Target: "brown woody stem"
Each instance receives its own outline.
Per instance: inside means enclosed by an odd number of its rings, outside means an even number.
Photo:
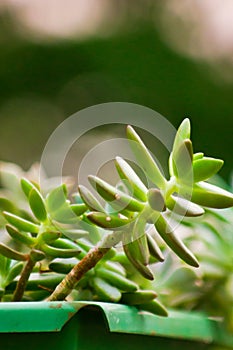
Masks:
[[[77,264],[73,268],[55,289],[53,293],[47,298],[47,301],[57,301],[64,300],[70,293],[74,289],[76,285],[85,274],[87,272],[95,266],[110,249],[120,241],[122,234],[121,232],[113,232],[103,239],[100,244],[90,250],[84,258]]]
[[[14,292],[12,301],[15,302],[21,301],[29,278],[32,271],[34,267],[36,262],[32,260],[30,256],[29,256],[27,261],[23,269],[20,277],[17,283],[16,288]]]

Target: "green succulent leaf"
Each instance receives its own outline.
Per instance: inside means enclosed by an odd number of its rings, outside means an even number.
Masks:
[[[103,228],[111,229],[118,228],[119,228],[131,222],[130,221],[127,217],[126,217],[121,214],[117,215],[113,215],[107,214],[100,212],[91,212],[87,214],[87,218],[93,223]]]
[[[155,299],[157,296],[156,292],[152,290],[136,290],[138,291],[131,292],[127,292],[122,294],[121,302],[124,304],[131,305],[138,305],[142,304],[147,303]]]
[[[141,139],[135,131],[131,126],[127,126],[127,136],[130,141],[130,145],[136,157],[138,163],[152,182],[162,189],[166,186],[166,180],[164,176],[162,174],[158,166],[154,160],[150,153],[144,144]]]
[[[73,267],[78,263],[78,260],[76,258],[73,258],[69,259],[56,259],[49,264],[49,268],[53,271],[57,273],[59,273],[68,274]]]
[[[200,152],[196,153],[194,153],[193,156],[193,162],[197,160],[202,159],[204,157],[204,153]]]
[[[221,168],[223,165],[223,160],[207,157],[203,157],[203,158],[195,160],[193,163],[193,172],[194,182],[198,182],[206,180],[217,173]]]
[[[91,192],[91,191],[84,186],[83,185],[79,185],[78,188],[80,195],[83,201],[87,206],[90,210],[102,212],[106,212],[105,211],[103,207],[100,203]]]
[[[99,277],[95,277],[92,282],[92,284],[100,300],[108,302],[117,302],[119,301],[121,297],[121,293],[118,288],[115,287],[110,284],[106,281]]]
[[[137,284],[125,277],[117,273],[107,269],[103,267],[100,268],[96,270],[96,275],[109,283],[122,291],[133,292],[137,290],[138,288]]]
[[[57,258],[70,258],[75,257],[80,253],[80,249],[72,249],[58,248],[50,246],[46,244],[42,244],[44,245],[41,245],[41,249],[46,255]]]
[[[123,245],[124,252],[128,259],[138,272],[145,278],[149,280],[154,280],[154,276],[153,273],[149,267],[144,265],[142,261],[141,263],[141,253],[139,249],[138,245],[135,244],[136,241],[133,241],[129,243]]]
[[[35,238],[34,238],[27,233],[18,231],[16,228],[8,224],[6,225],[6,229],[9,235],[16,241],[20,243],[22,243],[30,247],[33,246],[36,242]]]
[[[144,310],[160,316],[166,317],[168,316],[168,312],[164,305],[162,304],[157,300],[152,300],[152,301],[138,305],[138,307],[140,310]]]
[[[82,259],[87,253],[87,252],[84,248],[83,250],[83,245],[77,243],[70,240],[71,239],[60,238],[50,244],[50,248],[51,247],[57,248],[63,250],[75,251],[79,252],[76,254],[72,254],[74,255],[70,257],[72,258],[75,257],[75,259],[78,255],[78,259]],[[63,257],[61,256],[60,256],[61,258]],[[69,257],[64,257],[67,258]]]
[[[74,249],[78,250],[80,248],[77,244],[77,243],[74,242],[69,239],[64,238],[60,238],[51,243],[51,246],[63,249]]]
[[[173,172],[177,179],[182,183],[191,185],[193,180],[192,167],[192,156],[193,158],[192,144],[190,140],[189,139],[185,139],[180,143],[179,148],[175,149],[172,153],[172,162]]]
[[[27,283],[26,290],[29,291],[39,291],[43,288],[52,290],[63,280],[65,276],[64,274],[52,273],[42,273],[44,274],[36,273],[31,273],[29,280]],[[16,287],[17,281],[12,281],[6,288],[7,291],[14,291]]]
[[[137,253],[139,261],[145,266],[149,264],[149,260],[150,256],[147,239],[145,232],[146,230],[146,221],[140,216],[138,216],[134,223],[133,228],[131,245],[134,245],[135,252],[135,256]]]
[[[29,199],[29,195],[31,191],[32,189],[33,191],[33,189],[38,191],[38,185],[37,185],[33,183],[29,180],[26,178],[22,178],[20,183],[21,185],[21,187],[23,191],[27,198],[28,197]]]
[[[166,201],[167,208],[179,215],[190,217],[194,217],[203,215],[205,211],[204,210],[203,208],[198,205],[191,202],[186,199],[175,195],[171,195]]]
[[[199,182],[194,185],[192,194],[191,201],[197,204],[205,207],[216,208],[221,209],[231,207],[233,206],[233,195],[232,193],[222,189],[217,186],[204,182]]]
[[[178,129],[174,140],[173,147],[173,152],[177,150],[179,150],[178,149],[183,141],[186,139],[190,139],[191,130],[190,121],[188,118],[185,118],[180,125]]]
[[[112,261],[108,260],[106,262],[105,260],[103,266],[107,268],[107,269],[119,274],[125,277],[126,277],[127,274],[125,269],[122,265],[117,262]],[[117,251],[117,253],[114,258],[115,258],[118,253]],[[124,254],[123,251],[122,254]],[[125,258],[127,259],[126,256]]]
[[[147,189],[146,187],[135,172],[131,167],[124,159],[120,157],[116,157],[116,161],[115,162],[116,168],[121,179],[124,180],[128,181],[128,182],[130,186],[133,191],[133,195],[137,198],[142,201],[146,201],[147,199],[146,192],[147,194]]]
[[[36,224],[22,218],[18,216],[8,212],[3,212],[4,215],[7,220],[10,224],[14,226],[19,230],[26,231],[24,232],[38,233],[39,231],[39,225]]]
[[[9,247],[2,243],[0,243],[0,254],[1,254],[6,257],[10,259],[22,261],[24,261],[28,259],[28,255],[27,254],[23,254]]]
[[[87,210],[87,206],[84,204],[71,204],[70,207],[75,214],[76,216],[80,216]]]
[[[37,189],[34,188],[30,191],[29,195],[28,200],[29,198],[29,204],[32,211],[35,216],[38,220],[42,222],[46,221],[47,217],[47,213],[45,205],[45,202],[41,194]]]
[[[156,229],[159,234],[166,243],[173,251],[177,255],[184,261],[188,264],[194,267],[198,267],[199,265],[197,260],[190,250],[186,247],[179,237],[176,231],[171,228],[167,221],[162,214],[158,217],[158,218],[155,224]]]
[[[159,261],[162,262],[164,261],[164,257],[157,243],[153,237],[148,233],[146,233],[147,240],[148,246],[149,251],[152,257],[153,257]]]
[[[65,184],[63,184],[58,187],[54,189],[47,195],[46,202],[47,209],[49,213],[53,213],[57,211],[59,209],[66,203],[67,195],[67,188]]]
[[[115,208],[120,210],[123,209],[127,209],[131,211],[141,211],[144,207],[144,203],[143,203],[132,197],[117,189],[113,186],[101,179],[96,176],[88,176],[88,178],[91,184],[97,191],[106,201],[111,202],[111,206]]]

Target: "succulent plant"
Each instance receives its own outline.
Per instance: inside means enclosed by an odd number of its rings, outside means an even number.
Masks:
[[[149,265],[159,262],[160,269],[169,275],[172,257],[170,250],[187,264],[191,266],[191,270],[184,268],[191,280],[195,282],[193,267],[199,267],[198,260],[204,261],[190,232],[190,227],[197,229],[208,228],[203,220],[214,211],[205,208],[225,208],[233,206],[233,194],[207,182],[210,177],[218,172],[223,164],[222,160],[206,157],[202,152],[194,153],[190,136],[190,122],[186,118],[178,129],[168,163],[170,179],[165,177],[151,154],[131,125],[127,127],[127,136],[138,163],[148,180],[149,185],[145,184],[127,161],[119,157],[114,161],[121,181],[115,186],[110,184],[96,176],[89,175],[89,180],[93,188],[104,199],[104,204],[87,188],[80,184],[77,193],[72,194],[72,203],[69,199],[66,186],[62,185],[49,191],[46,195],[42,193],[37,183],[24,178],[20,182],[26,203],[23,211],[15,205],[2,206],[3,216],[7,222],[6,229],[10,239],[9,244],[0,243],[0,255],[2,262],[0,288],[2,300],[61,300],[68,298],[79,300],[85,299],[118,302],[134,305],[138,308],[165,316],[167,312],[163,305],[156,299],[157,295],[153,282],[155,269]],[[168,301],[163,296],[163,285],[166,291],[168,285],[163,283],[164,277],[160,272],[161,284],[156,284],[161,295],[161,300]],[[197,241],[211,247],[212,243],[199,237]],[[213,242],[223,239],[213,233]],[[182,240],[184,228],[189,233]]]
[[[228,207],[233,205],[233,195],[226,191],[205,181],[219,170],[223,164],[222,160],[206,157],[201,153],[193,154],[192,145],[190,138],[190,120],[185,119],[178,130],[169,160],[170,177],[168,181],[162,174],[158,166],[141,140],[132,127],[127,127],[127,134],[139,164],[152,182],[152,188],[147,188],[127,162],[117,156],[116,167],[121,178],[124,182],[126,191],[113,186],[95,176],[89,176],[89,181],[96,190],[110,205],[111,212],[101,211],[90,205],[83,195],[84,201],[91,211],[87,216],[93,223],[104,228],[124,231],[122,238],[124,251],[130,261],[143,276],[149,279],[153,279],[153,275],[148,266],[151,257],[163,262],[164,257],[154,237],[148,233],[152,224],[155,228],[157,233],[172,251],[188,264],[195,267],[199,266],[197,259],[182,241],[179,235],[179,227],[172,225],[171,215],[175,213],[182,221],[182,217],[194,217],[203,215],[205,211],[203,207],[220,208]],[[130,190],[131,194],[127,190],[127,186]]]

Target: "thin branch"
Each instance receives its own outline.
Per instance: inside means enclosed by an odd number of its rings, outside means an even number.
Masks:
[[[57,301],[64,300],[71,292],[75,287],[82,277],[98,263],[107,252],[121,240],[122,234],[121,232],[114,232],[107,235],[100,243],[100,244],[90,250],[84,258],[77,264],[73,268],[55,289],[53,293],[45,300],[49,301]]]
[[[35,265],[35,261],[32,260],[30,256],[29,256],[27,261],[23,269],[20,277],[17,283],[17,284],[16,288],[14,292],[12,301],[14,302],[21,301],[29,278],[32,271]]]
[[[78,282],[83,276],[85,273],[95,266],[102,257],[108,252],[110,248],[102,248],[94,247],[94,248],[90,250],[86,256],[76,265],[74,267],[66,276],[56,288],[52,294],[47,299],[47,301],[53,301],[64,300],[70,293]]]

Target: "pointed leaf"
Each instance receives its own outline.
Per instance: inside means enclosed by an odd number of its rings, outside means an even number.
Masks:
[[[186,139],[181,142],[181,143],[178,149],[173,151],[172,154],[172,162],[173,172],[174,174],[181,183],[187,184],[191,185],[193,181],[192,166],[192,155],[193,157],[192,148],[192,144],[190,140]]]
[[[24,244],[30,247],[34,245],[36,242],[35,238],[31,237],[29,234],[25,233],[23,233],[19,231],[14,227],[8,224],[6,226],[7,231],[9,234],[14,240]]]
[[[189,217],[193,217],[203,215],[205,211],[204,210],[203,208],[198,205],[191,202],[181,197],[173,195],[172,195],[167,199],[166,203],[167,207],[172,211],[173,211],[179,215],[183,215]]]
[[[131,211],[141,211],[144,207],[144,203],[143,203],[132,197],[117,189],[113,186],[101,179],[96,176],[89,176],[88,178],[91,184],[104,199],[111,202],[111,206],[115,208],[120,210],[123,209],[127,209]]]
[[[142,201],[146,201],[147,199],[146,192],[147,194],[147,189],[146,187],[131,167],[124,159],[120,157],[116,157],[115,165],[119,175],[120,176],[122,180],[126,180],[128,181],[130,186],[133,191],[133,193],[138,199]]]
[[[47,217],[47,212],[45,207],[45,203],[43,198],[41,194],[38,190],[33,188],[30,192],[29,195],[29,204],[33,213],[38,220],[42,222],[46,221]]]
[[[199,266],[197,259],[195,257],[184,244],[179,237],[176,231],[171,228],[165,218],[161,214],[155,223],[156,230],[169,247],[183,260],[188,264],[192,266],[197,267]]]
[[[154,160],[150,153],[138,135],[135,131],[131,126],[127,126],[127,136],[129,140],[134,142],[130,142],[130,145],[136,157],[138,164],[142,167],[146,174],[153,183],[160,188],[164,188],[166,184],[166,180],[162,174],[158,166]]]
[[[80,253],[80,249],[65,249],[53,247],[46,244],[43,244],[41,247],[42,250],[46,255],[57,258],[70,258],[75,257]]]
[[[193,162],[193,170],[194,182],[198,182],[206,180],[217,173],[221,168],[223,165],[223,160],[208,157],[204,157],[202,158],[197,160]]]
[[[185,118],[180,125],[178,129],[174,140],[173,147],[173,152],[176,152],[179,148],[182,142],[186,139],[190,139],[191,128],[190,124],[190,120],[187,118]]]
[[[233,206],[233,195],[232,193],[222,189],[220,187],[204,182],[200,182],[196,184],[195,184],[193,189],[191,201],[202,206],[206,207],[217,208],[219,209],[231,207]]]
[[[156,300],[149,301],[151,302],[141,304],[138,306],[140,310],[144,310],[160,316],[166,317],[168,316],[168,312],[164,305],[162,304],[157,300]]]
[[[3,212],[4,215],[7,220],[10,224],[14,226],[18,229],[26,232],[37,233],[39,232],[39,225],[33,223],[29,221],[15,215],[7,212]]]
[[[133,227],[132,238],[133,242],[130,243],[135,245],[135,255],[137,250],[138,253],[140,255],[138,256],[140,261],[143,265],[148,265],[150,256],[147,239],[145,232],[146,228],[146,221],[139,215],[135,221]]]
[[[83,185],[79,185],[78,188],[80,195],[82,199],[89,209],[92,210],[96,211],[105,212],[104,208],[103,207],[91,192],[91,191],[84,186]]]
[[[162,262],[164,261],[164,257],[158,245],[153,237],[148,233],[146,233],[148,245],[149,251],[152,257],[156,258],[158,261]]]
[[[29,198],[30,191],[33,189],[38,190],[38,189],[31,181],[26,178],[22,178],[20,184],[21,182],[21,187],[23,191],[27,198],[28,196]]]
[[[91,212],[87,214],[87,218],[93,223],[103,228],[114,229],[114,228],[118,228],[125,225],[129,223],[130,221],[128,218],[123,216],[124,215],[119,214],[119,216],[117,215],[112,215],[99,212]]]
[[[153,272],[151,270],[148,266],[143,265],[143,263],[138,259],[140,258],[138,254],[138,247],[134,245],[136,241],[134,241],[123,245],[123,247],[125,254],[130,262],[143,277],[149,280],[153,280],[154,278]]]
[[[9,247],[2,243],[0,243],[0,254],[1,254],[6,257],[10,259],[16,260],[23,261],[27,260],[28,256],[29,255],[20,253],[13,249]]]

